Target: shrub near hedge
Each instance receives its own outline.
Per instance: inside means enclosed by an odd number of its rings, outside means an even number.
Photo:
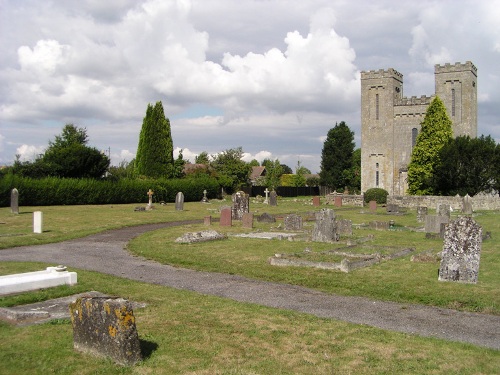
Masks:
[[[387,200],[388,192],[385,190],[381,188],[372,188],[367,190],[364,194],[364,200],[367,204],[371,201],[376,201],[378,205],[379,204],[386,204]]]
[[[153,202],[174,202],[177,192],[183,192],[185,201],[200,201],[203,197],[203,191],[207,190],[207,197],[216,197],[220,186],[215,179],[211,178],[141,180],[137,179],[122,179],[117,181],[85,179],[64,179],[55,177],[40,179],[23,178],[12,175],[0,177],[0,206],[5,207],[10,205],[10,196],[12,188],[16,188],[19,192],[19,204],[27,206],[74,205],[97,204],[119,204],[147,202],[148,198],[147,193],[149,189],[154,191]]]

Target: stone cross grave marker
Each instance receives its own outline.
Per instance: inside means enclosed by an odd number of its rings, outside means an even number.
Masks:
[[[232,210],[232,219],[235,220],[242,220],[243,214],[249,212],[249,195],[242,191],[240,191],[232,195],[232,203],[233,201]]]
[[[478,277],[482,239],[482,228],[470,217],[464,216],[450,222],[447,226],[444,236],[444,242],[438,280],[443,281],[454,281],[466,283],[477,283]]]
[[[277,206],[277,194],[274,190],[270,192],[270,196],[269,203],[270,206]]]
[[[263,203],[265,204],[269,204],[268,196],[269,192],[268,188],[266,186],[265,192],[264,190],[265,195],[265,199]]]
[[[449,219],[451,216],[451,208],[449,204],[439,203],[437,206],[437,215],[440,216],[446,217]]]
[[[339,236],[337,232],[337,225],[334,211],[330,209],[323,209],[316,213],[316,222],[315,222],[312,234],[312,241],[317,242],[328,242],[326,243],[334,242],[339,240]]]
[[[207,203],[208,201],[207,195],[207,191],[206,188],[203,192],[204,195],[201,201],[203,203]]]
[[[178,192],[176,196],[175,203],[175,209],[179,211],[181,211],[183,210],[184,200],[184,195],[182,192]]]
[[[284,226],[285,230],[290,231],[302,230],[303,226],[303,222],[301,216],[295,214],[291,214],[291,215],[286,216],[284,220]]]
[[[19,193],[17,189],[15,188],[14,187],[11,191],[11,206],[10,204],[11,209],[11,213],[18,214],[19,214]]]
[[[73,341],[75,350],[101,357],[109,357],[117,363],[123,365],[133,365],[142,360],[141,348],[131,303],[121,298],[99,297],[81,297],[69,306],[73,331]]]
[[[148,203],[148,207],[152,207],[152,198],[154,194],[154,193],[150,188],[148,192],[147,193],[147,194],[149,198]]]

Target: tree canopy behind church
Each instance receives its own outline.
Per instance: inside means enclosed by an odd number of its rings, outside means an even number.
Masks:
[[[148,105],[141,129],[135,163],[137,175],[142,175],[147,177],[158,178],[162,177],[169,178],[173,177],[174,167],[173,144],[169,119],[165,117],[164,111],[161,101],[157,101],[154,107],[149,103]]]
[[[427,109],[423,122],[421,124],[421,130],[417,137],[415,146],[413,149],[410,163],[408,167],[408,193],[414,195],[430,195],[434,194],[432,182],[435,167],[439,164],[439,151],[453,137],[452,126],[452,122],[447,115],[445,106],[439,97],[435,97]]]
[[[326,139],[322,150],[322,155],[320,175],[320,184],[324,186],[328,186],[332,188],[342,190],[346,187],[352,187],[352,182],[349,178],[350,174],[346,172],[351,170],[353,166],[353,154],[355,145],[354,140],[354,134],[343,120],[328,131]]]

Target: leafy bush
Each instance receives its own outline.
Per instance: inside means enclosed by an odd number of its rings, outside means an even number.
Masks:
[[[367,204],[371,201],[376,201],[378,205],[379,204],[385,204],[387,201],[387,197],[389,193],[385,190],[381,188],[372,188],[367,190],[364,194],[364,200]]]
[[[174,202],[177,192],[183,192],[186,201],[200,201],[203,197],[203,191],[207,190],[207,197],[216,197],[219,191],[219,184],[214,178],[170,179],[147,180],[133,179],[121,179],[117,181],[107,180],[81,179],[66,179],[53,177],[41,179],[24,178],[9,174],[0,178],[0,206],[6,207],[10,205],[10,193],[13,188],[17,188],[19,192],[19,204],[27,206],[71,205],[98,204],[119,204],[147,202],[148,198],[146,193],[150,189],[154,190],[153,202]]]

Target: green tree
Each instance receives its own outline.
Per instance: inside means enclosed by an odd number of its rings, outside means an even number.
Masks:
[[[174,162],[174,173],[173,177],[176,178],[180,178],[184,177],[185,173],[184,172],[184,165],[189,162],[183,158],[183,149],[180,149],[177,159]]]
[[[336,124],[334,128],[330,129],[327,134],[327,138],[324,143],[322,151],[322,155],[320,175],[320,184],[336,189],[343,189],[349,185],[349,181],[344,171],[348,171],[352,168],[353,162],[352,158],[355,145],[354,140],[354,134],[343,120]]]
[[[278,159],[275,159],[275,162],[268,160],[265,165],[266,169],[266,173],[265,178],[264,185],[271,190],[275,190],[280,184],[280,178],[283,174],[283,168]]]
[[[210,160],[209,155],[206,151],[204,151],[195,157],[195,163],[198,164],[203,164],[208,165],[210,164]]]
[[[242,146],[237,148],[228,149],[214,156],[211,165],[217,173],[219,180],[224,187],[231,189],[237,189],[248,182],[248,177],[251,170],[250,165],[242,160],[243,154]]]
[[[136,162],[135,166],[138,174],[141,175],[154,178],[172,178],[174,171],[173,144],[169,119],[165,117],[162,103],[159,100],[154,106],[148,105],[141,129],[136,157]]]
[[[49,151],[54,148],[58,149],[70,146],[75,144],[86,145],[88,142],[88,137],[86,128],[80,128],[72,124],[66,124],[63,129],[61,135],[56,135],[54,141],[49,141],[49,147],[47,151]]]
[[[260,163],[255,159],[251,160],[248,164],[251,166],[249,167],[260,166]]]
[[[359,192],[361,189],[361,149],[359,148],[353,151],[352,158],[352,165],[350,169],[344,170],[343,174],[346,182],[346,185],[350,191],[355,192]]]
[[[496,152],[497,146],[494,140],[489,136],[482,136],[478,138],[471,138],[468,136],[461,136],[454,139],[450,139],[439,151],[439,163],[435,167],[432,187],[435,194],[442,195],[454,195],[458,194],[464,196],[467,194],[473,196],[481,192],[491,192],[494,188],[496,171],[498,170],[498,165],[496,161]]]
[[[408,193],[414,195],[432,195],[434,192],[432,186],[432,180],[435,168],[439,163],[439,152],[444,145],[452,138],[452,123],[447,114],[445,106],[439,97],[435,97],[427,109],[423,122],[421,124],[421,130],[417,137],[416,143],[413,149],[410,163],[408,167]]]

